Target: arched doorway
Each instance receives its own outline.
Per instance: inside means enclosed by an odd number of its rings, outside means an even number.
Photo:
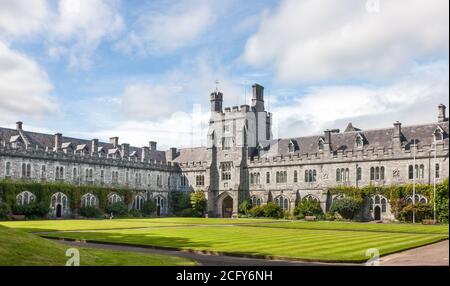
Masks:
[[[63,205],[59,204],[56,206],[56,216],[57,218],[61,218],[62,216],[62,206]]]
[[[381,220],[381,210],[380,206],[376,206],[374,209],[374,220]]]
[[[162,216],[165,212],[165,201],[164,197],[160,196],[159,196],[155,198],[156,210],[156,215],[158,216]]]
[[[227,218],[231,218],[233,213],[233,199],[229,196],[228,196],[224,198],[222,202],[222,217]]]

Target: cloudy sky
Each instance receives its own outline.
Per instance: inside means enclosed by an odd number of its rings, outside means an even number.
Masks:
[[[257,1],[157,0],[151,1],[123,0],[0,0],[0,126],[13,127],[16,121],[24,121],[24,129],[105,140],[118,135],[121,141],[139,146],[148,144],[149,139],[158,141],[161,149],[172,146],[187,147],[205,144],[209,105],[209,93],[215,89],[217,80],[227,106],[249,103],[252,83],[256,82],[265,86],[266,106],[274,115],[274,133],[276,137],[300,136],[320,133],[327,128],[344,128],[349,121],[359,128],[368,129],[390,126],[396,119],[407,125],[436,121],[438,103],[449,104],[449,0],[343,0],[275,0]]]

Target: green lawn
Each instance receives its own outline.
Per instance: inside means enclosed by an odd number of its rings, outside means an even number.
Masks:
[[[0,226],[0,266],[64,266],[69,258],[65,256],[67,249],[72,247],[47,240],[32,234],[23,232],[19,230],[11,229]],[[80,251],[80,266],[175,266],[194,265],[197,263],[182,258],[162,255],[143,254],[128,252],[89,249],[91,248],[78,248]]]
[[[354,231],[363,231],[386,232],[414,233],[435,234],[440,234],[449,235],[449,225],[435,225],[409,224],[393,223],[385,224],[345,222],[319,221],[315,222],[297,221],[283,221],[269,224],[248,224],[245,226],[266,227],[274,228],[297,229],[337,230]]]
[[[220,219],[190,218],[144,218],[140,219],[115,219],[111,220],[107,219],[99,220],[47,220],[25,221],[0,221],[0,225],[25,231],[30,232],[66,231],[87,230],[126,229],[135,228],[161,227],[187,225],[215,225],[238,224],[252,224],[270,222],[279,222],[275,220],[261,219]]]
[[[2,222],[4,226],[34,232],[47,230],[46,236],[137,245],[167,247],[188,250],[206,251],[218,253],[311,260],[360,262],[368,259],[365,255],[367,249],[376,248],[384,255],[435,242],[448,238],[448,225],[441,226],[401,224],[386,224],[335,222],[312,222],[254,219],[155,218],[143,219],[85,220]]]

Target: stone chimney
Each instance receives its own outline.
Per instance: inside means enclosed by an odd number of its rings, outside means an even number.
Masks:
[[[97,139],[92,139],[91,144],[91,156],[99,155],[98,154],[98,144],[99,140]]]
[[[398,121],[397,121],[392,125],[394,125],[393,136],[392,134],[393,147],[396,148],[400,148],[402,145],[402,140],[401,123]]]
[[[332,131],[327,129],[327,130],[324,131],[324,151],[327,152],[331,151],[331,135]]]
[[[142,148],[141,160],[142,162],[146,162],[150,159],[149,152],[149,147],[145,147],[147,146],[143,147]]]
[[[446,106],[442,104],[441,103],[438,107],[438,121],[439,123],[447,121],[446,114]]]
[[[124,158],[128,158],[129,156],[129,149],[130,145],[126,143],[123,143],[121,146],[122,151],[121,152],[123,160]]]
[[[149,145],[151,151],[156,151],[157,149],[157,142],[155,141],[151,141],[150,140]]]
[[[58,133],[54,135],[54,151],[59,151],[61,150],[62,140],[62,134],[60,133]]]
[[[16,122],[16,130],[18,131],[22,131],[22,129],[23,123],[21,121],[17,121],[19,122]]]
[[[117,137],[111,137],[110,140],[110,144],[112,144],[114,148],[118,147],[119,143],[119,138]]]
[[[166,157],[168,161],[173,161],[177,156],[177,148],[171,148],[167,151],[166,152]]]
[[[263,112],[264,110],[264,87],[260,85],[255,83],[252,87],[252,106],[256,112]]]

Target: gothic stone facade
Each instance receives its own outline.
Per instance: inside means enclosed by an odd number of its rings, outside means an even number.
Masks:
[[[144,200],[154,199],[158,206],[158,215],[170,214],[170,191],[204,190],[207,199],[208,216],[213,217],[233,217],[237,215],[239,203],[248,198],[257,205],[273,201],[287,211],[292,211],[298,200],[311,199],[319,201],[324,211],[328,210],[335,197],[329,195],[328,188],[342,185],[362,187],[370,184],[379,186],[410,183],[414,180],[418,183],[430,184],[441,181],[448,177],[449,126],[445,105],[439,105],[436,123],[402,127],[401,122],[395,122],[392,127],[374,130],[360,130],[349,123],[344,131],[326,130],[322,135],[281,139],[274,139],[272,133],[272,115],[264,109],[264,88],[256,83],[253,87],[252,104],[223,108],[223,94],[217,90],[210,95],[211,109],[207,147],[177,149],[173,147],[167,151],[156,150],[156,142],[150,142],[148,147],[137,148],[125,143],[119,144],[117,137],[111,138],[109,143],[99,142],[96,138],[90,141],[65,137],[60,134],[50,135],[24,131],[19,121],[15,129],[0,128],[0,178],[6,178],[39,181],[62,181],[78,184],[94,184],[109,187],[128,186],[135,190],[131,208],[140,208]],[[368,201],[362,219],[388,220],[393,219],[387,199],[381,196],[375,196]],[[52,202],[54,216],[71,211],[63,208],[63,193]],[[418,197],[418,200],[426,201],[430,198]],[[83,201],[88,204],[88,197]]]

